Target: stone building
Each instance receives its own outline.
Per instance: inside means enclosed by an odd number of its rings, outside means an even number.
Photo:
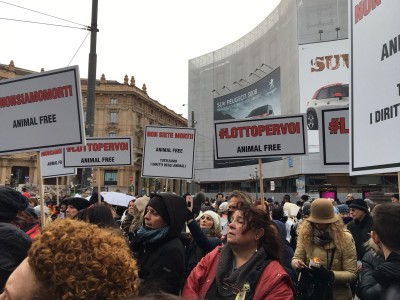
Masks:
[[[97,170],[93,168],[91,181],[95,187],[100,186],[102,190],[128,192],[139,194],[143,192],[147,193],[151,191],[171,191],[178,194],[187,190],[186,181],[176,180],[169,180],[141,177],[141,168],[145,125],[150,125],[180,127],[187,127],[187,120],[149,96],[145,84],[140,88],[136,86],[134,76],[125,75],[122,83],[115,80],[107,80],[104,74],[96,82],[96,89],[94,123],[94,137],[125,136],[131,136],[133,140],[133,158],[134,164],[130,166],[104,167],[100,168],[100,177]],[[0,185],[11,185],[15,187],[26,186],[34,192],[39,182],[36,153],[17,153],[19,154],[4,155],[0,156]],[[59,178],[59,185],[64,187],[64,193],[69,194],[72,190],[79,191],[87,187],[83,179],[83,170],[78,168],[76,176],[63,177]],[[13,78],[36,73],[35,72],[16,67],[12,60],[8,65],[0,64],[0,79]],[[87,94],[87,79],[81,79],[81,86],[84,116],[85,117]],[[48,192],[56,183],[56,178],[44,179]]]

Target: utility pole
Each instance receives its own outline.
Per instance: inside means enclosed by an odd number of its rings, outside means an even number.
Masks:
[[[97,60],[96,46],[97,40],[97,34],[98,30],[97,26],[98,6],[98,0],[92,0],[92,10],[91,25],[89,29],[91,33],[90,51],[89,56],[88,74],[87,95],[86,118],[86,136],[90,137],[94,137],[94,117],[95,95],[96,76]],[[87,179],[93,171],[89,168],[83,169],[84,173],[82,177],[82,187],[87,185]]]
[[[193,193],[194,191],[194,187],[195,183],[194,181],[195,179],[195,175],[191,181],[190,186],[190,194],[195,194]],[[192,109],[191,114],[191,127],[194,128],[195,128],[195,121],[194,116],[194,112]]]

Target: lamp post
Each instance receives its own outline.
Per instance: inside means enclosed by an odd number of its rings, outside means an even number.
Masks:
[[[249,178],[251,179],[255,179],[255,183],[256,195],[256,200],[258,200],[258,171],[257,166],[254,171],[255,173],[255,177],[253,174],[249,174]]]

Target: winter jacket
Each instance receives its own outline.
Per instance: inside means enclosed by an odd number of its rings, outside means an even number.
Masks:
[[[192,239],[190,241],[186,246],[185,251],[185,267],[184,278],[186,279],[189,275],[192,270],[202,258],[208,253],[218,246],[222,245],[221,239],[217,237],[210,237],[205,234],[202,230],[199,225],[196,221],[192,221],[187,225],[192,235]]]
[[[335,276],[332,289],[333,299],[338,300],[348,300],[352,299],[352,293],[349,285],[356,280],[356,251],[353,239],[349,231],[345,230],[346,240],[346,245],[342,251],[336,248],[331,269],[334,273]],[[296,260],[301,260],[308,266],[311,257],[318,257],[321,261],[321,265],[328,269],[328,264],[331,258],[332,251],[335,246],[332,242],[322,248],[314,244],[310,253],[306,252],[302,239],[298,239],[297,247],[292,260],[292,266],[295,267]]]
[[[365,300],[376,300],[380,298],[382,291],[382,286],[377,282],[373,276],[373,273],[377,268],[380,264],[384,263],[384,258],[383,254],[377,245],[371,239],[369,243],[371,249],[367,251],[362,260],[362,269],[359,275],[359,281],[357,287],[357,295],[360,299]]]
[[[0,290],[2,290],[9,276],[20,263],[24,260],[31,245],[31,240],[29,236],[24,232],[13,224],[0,222]]]
[[[276,261],[271,261],[265,268],[260,277],[256,286],[255,293],[253,299],[261,300],[266,299],[293,300],[293,293],[291,279],[280,264]],[[182,293],[182,298],[188,300],[195,300],[204,299],[208,291],[215,280],[220,253],[220,247],[218,247],[204,257],[192,271],[186,283]]]
[[[133,239],[130,245],[139,266],[139,276],[140,280],[139,291],[140,295],[161,291],[178,295],[183,282],[184,262],[184,249],[179,237],[185,223],[187,209],[185,200],[181,197],[171,194],[160,194],[167,209],[170,220],[168,235],[154,243],[149,243],[140,239],[140,236],[136,235]]]
[[[372,230],[373,222],[372,216],[370,214],[366,214],[361,220],[362,221],[356,220],[351,221],[347,224],[347,228],[351,233],[353,236],[355,243],[357,254],[357,260],[361,260],[365,254],[366,250],[366,245],[365,247],[366,242],[370,239],[370,231]]]
[[[394,300],[399,298],[399,294],[396,295],[397,292],[400,291],[400,251],[392,251],[386,259],[384,263],[380,264],[373,273],[374,278],[382,287],[382,293],[379,299],[384,300]]]

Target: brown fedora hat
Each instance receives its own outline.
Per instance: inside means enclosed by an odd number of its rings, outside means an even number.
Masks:
[[[311,205],[311,210],[310,217],[306,219],[306,220],[310,222],[324,224],[333,223],[337,221],[338,219],[338,215],[334,213],[334,208],[332,203],[329,199],[325,198],[321,198],[314,200]]]

